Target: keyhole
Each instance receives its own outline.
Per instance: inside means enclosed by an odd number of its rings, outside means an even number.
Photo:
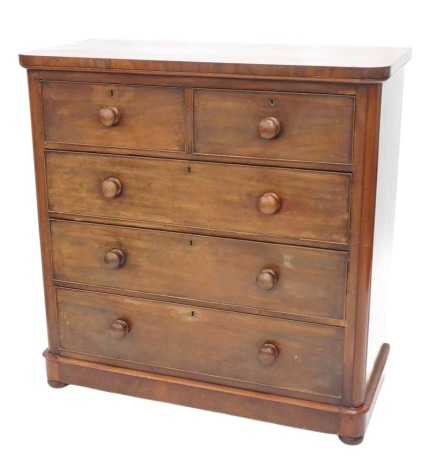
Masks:
[[[191,316],[194,317],[195,317],[195,312],[193,311],[191,311]]]
[[[112,90],[110,90],[110,96],[113,97],[114,95],[114,91]]]
[[[275,102],[273,98],[270,98],[269,101],[269,106],[274,106]]]
[[[193,240],[189,240],[190,247],[191,246],[193,246]]]

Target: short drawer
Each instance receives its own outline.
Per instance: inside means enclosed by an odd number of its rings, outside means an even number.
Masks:
[[[237,233],[342,243],[347,243],[349,225],[350,174],[282,169],[241,165],[229,165],[159,159],[87,155],[47,152],[47,181],[50,210],[55,212],[129,220]]]
[[[201,380],[217,383],[224,379],[239,381],[234,385],[251,389],[277,388],[338,397],[341,389],[343,334],[343,328],[332,327],[238,313],[104,294],[58,289],[57,294],[60,348],[65,351],[97,356],[97,361],[109,364],[116,360],[126,360],[133,369],[133,363],[170,369],[172,375],[199,374]]]
[[[208,90],[194,90],[194,152],[200,154],[253,157],[260,159],[268,159],[282,161],[299,161],[341,164],[350,164],[352,160],[352,146],[354,101],[353,97],[338,95],[324,95],[314,94]]]
[[[169,87],[131,86],[74,82],[56,82],[44,81],[42,85],[44,117],[45,140],[52,142],[88,145],[95,146],[160,150],[185,152],[185,122],[184,89]]]
[[[135,229],[76,222],[52,221],[51,226],[54,279],[96,286],[103,286],[179,298],[210,302],[216,306],[243,306],[251,309],[340,319],[344,318],[346,286],[347,252],[297,247],[285,245],[160,231]]]

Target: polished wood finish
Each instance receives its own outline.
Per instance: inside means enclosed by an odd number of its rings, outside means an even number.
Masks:
[[[259,198],[258,206],[260,211],[264,214],[269,215],[275,214],[280,208],[281,204],[281,199],[277,194],[272,192],[268,192],[263,195]]]
[[[356,438],[352,437],[340,436],[338,436],[341,442],[348,445],[358,445],[362,443],[364,438],[364,436]]]
[[[180,152],[184,152],[185,143],[184,92],[183,88],[165,87],[143,87],[107,84],[82,83],[59,81],[43,81],[42,86],[44,117],[45,140],[52,142],[82,144],[92,146],[102,144],[113,147],[156,149]],[[122,117],[115,121],[114,108]],[[105,110],[102,125],[100,113],[101,108]]]
[[[270,140],[278,136],[281,130],[281,123],[277,118],[273,117],[269,117],[261,120],[258,126],[258,130],[259,134],[262,138]],[[270,102],[272,103],[275,101],[273,100]]]
[[[103,181],[101,185],[101,191],[104,197],[111,199],[121,194],[122,189],[122,185],[121,181],[117,178],[113,177],[110,177]]]
[[[118,340],[123,338],[129,333],[130,329],[128,323],[123,320],[118,319],[113,321],[110,326],[110,334],[113,338]]]
[[[391,274],[391,256],[395,219],[395,207],[396,199],[399,144],[399,140],[392,137],[400,135],[401,121],[401,111],[403,88],[403,71],[400,71],[393,79],[383,84],[381,92],[381,110],[379,124],[378,141],[374,150],[376,159],[378,159],[376,180],[376,207],[368,209],[374,217],[373,233],[369,235],[373,240],[373,264],[370,294],[364,297],[364,301],[368,296],[371,306],[367,326],[367,330],[371,332],[368,337],[367,346],[367,357],[371,359],[364,365],[367,382],[372,374],[374,363],[373,358],[377,358],[380,347],[385,338],[384,329],[385,314],[387,314],[387,298],[388,294],[387,281]],[[373,133],[377,135],[377,130]]]
[[[30,72],[28,74],[28,83],[30,98],[30,104],[35,174],[37,203],[38,207],[39,225],[40,244],[42,260],[43,279],[45,303],[49,350],[54,354],[58,354],[58,338],[56,304],[54,286],[52,282],[52,260],[48,210],[48,198],[46,188],[46,164],[44,152],[43,139],[43,112],[41,98],[41,86],[40,81],[37,75]]]
[[[387,361],[390,349],[390,345],[383,343],[373,364],[373,369],[367,384],[364,401],[361,406],[355,407],[341,407],[340,412],[339,430],[338,435],[344,438],[363,439],[370,418],[377,399],[378,394],[383,382],[385,365]]]
[[[302,161],[325,162],[336,164],[347,164],[352,162],[352,143],[354,99],[348,96],[337,96],[313,94],[227,91],[217,90],[194,90],[194,153],[200,154],[244,156],[262,159],[276,159],[282,161]],[[259,133],[261,120],[268,117],[268,112],[281,123],[280,133],[277,138],[265,139]]]
[[[294,313],[319,317],[344,319],[344,299],[346,284],[347,253],[274,244],[157,231],[142,230],[95,224],[53,221],[51,227],[53,258],[53,276],[55,280],[87,284],[91,286],[105,286],[120,289],[209,302],[216,305],[232,308],[236,305],[261,310]],[[127,261],[121,269],[106,269],[103,262],[106,251],[116,250],[124,251]],[[263,284],[269,286],[275,284],[271,290],[265,291],[258,287],[256,279],[263,269],[272,269],[279,279],[276,285],[270,273],[265,274]]]
[[[342,173],[293,170],[239,165],[228,165],[174,160],[146,159],[48,152],[46,156],[49,205],[51,211],[64,214],[110,217],[127,221],[155,222],[166,225],[230,232],[240,235],[255,234],[261,238],[267,236],[345,244],[348,240],[351,175]],[[120,196],[111,200],[101,197],[100,183],[114,175],[124,186]],[[274,211],[278,198],[280,205],[274,216],[269,217],[262,212]]]
[[[256,282],[259,288],[263,290],[267,291],[271,289],[275,286],[278,281],[278,275],[271,269],[263,269],[259,274],[256,279]]]
[[[183,74],[198,77],[209,75],[238,76],[248,76],[255,79],[261,76],[274,77],[282,80],[291,79],[309,79],[321,81],[381,81],[387,79],[403,66],[411,57],[411,48],[371,47],[359,47],[301,46],[250,44],[212,44],[185,42],[94,40],[88,40],[57,48],[34,51],[20,55],[20,64],[32,69],[119,71],[131,73],[170,74],[174,75]]]
[[[279,352],[278,348],[274,345],[270,343],[265,343],[260,349],[258,355],[259,361],[264,364],[269,365],[273,363],[277,358],[279,354]]]
[[[191,305],[180,305],[95,293],[59,289],[57,293],[59,321],[60,349],[68,351],[70,356],[75,352],[99,357],[98,362],[113,365],[112,358],[130,361],[130,368],[135,362],[175,370],[175,375],[180,376],[187,371],[207,382],[223,383],[222,378],[237,382],[236,386],[253,390],[260,384],[260,390],[280,389],[278,394],[286,394],[283,390],[291,389],[311,393],[339,397],[341,388],[343,329],[325,326],[202,308],[196,308]],[[108,332],[112,322],[120,318],[129,325],[130,331],[122,341],[115,341]],[[280,352],[275,362],[276,352],[268,347],[262,354],[262,346],[269,338]],[[272,367],[262,367],[261,363],[269,364],[269,359],[264,355],[273,356]]]
[[[104,263],[107,268],[112,269],[117,269],[119,268],[124,264],[125,260],[125,256],[123,252],[121,250],[117,249],[113,249],[111,250],[105,254],[104,259]]]
[[[109,106],[102,108],[99,112],[99,120],[102,125],[106,127],[111,127],[115,125],[119,122],[120,118],[120,113],[119,109],[113,106]]]
[[[330,433],[337,433],[339,421],[339,407],[326,404],[257,392],[230,386],[225,386],[194,380],[136,370],[124,367],[114,367],[86,360],[57,356],[45,351],[46,363],[53,364],[58,372],[51,376],[69,383],[117,393],[121,393],[137,397],[161,401],[235,415],[275,423]]]
[[[75,384],[337,434],[343,443],[361,443],[381,384],[389,347],[380,335],[387,249],[392,229],[403,66],[412,54],[408,49],[303,48],[280,46],[199,46],[188,44],[92,41],[69,47],[20,55],[20,61],[28,69],[48,330],[49,352],[45,352],[48,380],[55,386]]]
[[[242,389],[235,387],[218,385],[195,380],[175,377],[120,367],[114,367],[86,360],[58,356],[44,351],[49,377],[64,383],[79,385],[107,391],[214,411],[322,432],[337,434],[346,437],[352,432],[352,438],[362,437],[372,411],[371,404],[375,403],[379,390],[372,385],[378,383],[387,358],[388,345],[384,345],[384,354],[380,354],[375,364],[372,376],[371,385],[367,390],[365,404],[358,408],[349,408],[331,404],[322,403],[315,400],[303,400],[295,398],[279,396]]]
[[[52,380],[47,380],[48,385],[52,387],[53,388],[57,389],[66,387],[69,384],[67,384],[60,382]]]

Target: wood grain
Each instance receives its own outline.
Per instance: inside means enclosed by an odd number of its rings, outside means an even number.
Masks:
[[[79,385],[101,390],[192,407],[219,412],[281,424],[294,426],[327,433],[336,433],[339,427],[339,406],[325,404],[241,389],[236,387],[216,385],[195,380],[168,376],[118,367],[114,367],[85,360],[80,360],[52,355],[46,350],[44,354],[47,363],[53,363],[58,367],[60,379],[70,384]]]
[[[375,196],[376,202],[374,219],[373,244],[373,258],[370,297],[370,306],[368,324],[368,338],[366,374],[366,383],[370,381],[371,375],[382,344],[385,340],[385,320],[389,313],[387,306],[390,286],[389,281],[391,273],[393,236],[394,232],[398,166],[399,142],[401,123],[401,111],[403,88],[403,70],[392,79],[382,85],[380,128],[378,146],[377,182]]]
[[[411,48],[300,46],[252,44],[195,43],[179,42],[98,40],[89,40],[54,48],[30,52],[20,55],[20,64],[26,67],[50,69],[75,70],[120,70],[138,73],[170,73],[175,74],[249,76],[255,78],[261,76],[275,76],[294,79],[343,80],[386,80],[411,58]]]
[[[76,384],[337,434],[344,443],[361,443],[381,382],[389,347],[379,333],[393,216],[403,65],[411,58],[410,48],[325,48],[253,45],[210,45],[115,41],[90,41],[19,56],[22,65],[28,67],[41,243],[50,352],[46,352],[48,383],[55,387]]]
[[[251,90],[272,91],[345,95],[356,96],[356,84],[348,83],[341,83],[337,81],[330,82],[296,81],[285,80],[281,77],[270,81],[262,77],[255,77],[251,80],[247,78],[229,76],[219,77],[195,77],[180,75],[158,74],[134,74],[100,70],[96,71],[89,71],[67,70],[67,77],[68,81],[88,83],[103,83],[107,84],[118,83],[125,83],[131,85],[181,87],[189,90],[195,88],[223,89],[236,90]],[[65,81],[65,72],[60,70],[37,70],[38,74],[42,80],[51,81]]]
[[[59,289],[57,293],[59,317],[60,348],[99,356],[102,363],[110,364],[109,357],[174,369],[179,376],[183,370],[206,376],[202,380],[217,383],[217,377],[240,381],[239,387],[253,389],[253,382],[277,388],[290,389],[339,397],[341,386],[343,329],[235,313],[110,295]],[[262,364],[258,357],[263,344],[269,342],[277,345],[278,355],[276,360]],[[111,336],[111,324],[119,319],[129,325],[129,332],[119,341]]]
[[[184,93],[183,88],[165,87],[144,87],[113,84],[98,84],[67,82],[52,82],[44,81],[42,85],[44,114],[45,140],[55,142],[91,145],[103,145],[111,147],[154,149],[185,152],[185,126]],[[114,106],[121,115],[116,125],[107,127],[99,122],[99,111]]]
[[[109,217],[131,221],[136,220],[188,227],[251,234],[343,243],[348,242],[350,191],[350,175],[344,174],[204,163],[187,161],[129,158],[120,157],[47,152],[47,182],[50,211],[59,213]],[[267,192],[275,192],[280,200],[280,208],[272,215],[262,214],[261,199]],[[115,177],[121,182],[121,194],[111,199],[104,197],[102,182]]]
[[[383,345],[373,371],[364,406],[359,408],[344,407],[334,404],[321,403],[311,400],[304,400],[251,391],[228,386],[222,386],[189,379],[168,376],[90,362],[86,360],[61,357],[45,351],[44,356],[46,360],[49,379],[82,386],[149,399],[156,400],[219,412],[322,432],[338,434],[344,437],[354,437],[362,436],[370,419],[378,393],[383,379],[382,375],[389,351],[388,345]]]
[[[210,154],[244,156],[296,161],[328,162],[342,164],[351,163],[354,101],[353,97],[324,95],[260,92],[244,92],[213,90],[194,90],[194,152],[198,154]],[[281,123],[281,131],[277,137],[269,140],[262,138],[258,131],[261,120],[273,116]]]
[[[242,305],[261,309],[340,319],[344,318],[347,254],[343,252],[295,247],[290,246],[158,231],[132,229],[72,222],[52,221],[54,279],[82,283],[94,286],[103,286],[189,299],[203,300],[222,306]],[[278,283],[269,291],[262,291],[255,282],[262,269],[271,269],[278,274]],[[106,268],[103,261],[106,253],[114,249],[120,249],[126,255],[126,262],[120,269],[112,270]]]
[[[45,303],[45,310],[47,325],[49,350],[54,354],[58,354],[58,334],[56,320],[57,315],[56,308],[54,287],[52,281],[52,261],[50,232],[48,210],[48,198],[45,184],[46,182],[46,163],[43,144],[43,112],[41,96],[41,82],[38,73],[29,71],[27,76],[28,80],[29,93],[31,98],[30,103],[32,130],[34,162],[37,201],[40,244],[42,263]]]

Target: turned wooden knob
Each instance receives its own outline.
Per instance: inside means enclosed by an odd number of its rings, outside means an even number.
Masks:
[[[108,106],[101,109],[100,108],[99,115],[99,120],[102,125],[106,127],[111,127],[115,125],[119,122],[120,116],[120,114],[119,109],[113,106]]]
[[[104,259],[104,263],[107,268],[112,269],[117,269],[119,268],[124,264],[125,260],[125,256],[123,252],[121,250],[117,249],[112,249],[112,250],[106,253]]]
[[[258,132],[261,137],[265,139],[272,139],[278,136],[280,132],[281,128],[281,123],[277,118],[273,117],[268,117],[261,120],[258,126]]]
[[[271,289],[274,287],[278,280],[278,275],[271,269],[263,269],[259,274],[256,279],[256,282],[259,288],[266,291]]]
[[[261,363],[268,365],[272,364],[277,358],[279,354],[279,352],[276,346],[270,343],[265,343],[260,349],[258,353],[258,358]]]
[[[281,205],[281,201],[280,197],[276,194],[272,192],[269,192],[262,195],[259,200],[258,205],[259,210],[264,214],[267,215],[275,214],[279,209]]]
[[[112,337],[116,339],[120,339],[124,338],[129,331],[129,327],[127,323],[123,320],[118,319],[111,323],[110,328],[110,333]]]
[[[102,182],[101,187],[101,191],[104,197],[109,198],[114,198],[120,194],[122,190],[122,184],[120,180],[114,177],[110,177]]]

